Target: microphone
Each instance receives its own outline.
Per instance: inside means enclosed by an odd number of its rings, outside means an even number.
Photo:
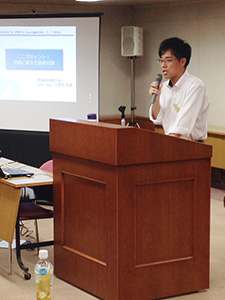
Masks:
[[[158,90],[160,85],[160,84],[162,80],[162,75],[161,74],[157,74],[156,79],[155,80],[158,85]],[[157,95],[158,94],[154,94],[152,95],[151,104],[152,104],[156,101]]]

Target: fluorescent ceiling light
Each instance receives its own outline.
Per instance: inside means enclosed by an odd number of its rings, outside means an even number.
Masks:
[[[101,1],[103,0],[74,0],[77,2],[94,2]]]

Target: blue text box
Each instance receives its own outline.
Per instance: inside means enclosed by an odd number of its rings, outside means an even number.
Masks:
[[[9,70],[63,70],[63,50],[59,49],[46,49],[44,50],[40,49],[6,49],[6,69]]]

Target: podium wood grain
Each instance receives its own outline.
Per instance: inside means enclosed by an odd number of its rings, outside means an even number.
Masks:
[[[211,147],[203,144],[183,140],[140,129],[107,124],[91,123],[83,121],[51,120],[50,139],[50,148],[53,153],[54,167],[54,190],[55,242],[54,251],[56,276],[102,299],[111,300],[149,300],[201,290],[209,287],[210,176]]]

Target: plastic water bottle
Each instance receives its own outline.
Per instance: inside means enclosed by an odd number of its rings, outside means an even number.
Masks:
[[[37,288],[36,293],[36,299],[39,300],[52,300],[52,294],[53,274],[53,265],[47,260],[48,258],[48,250],[39,250],[39,261],[36,263],[34,273],[35,273],[35,277],[36,287]]]

